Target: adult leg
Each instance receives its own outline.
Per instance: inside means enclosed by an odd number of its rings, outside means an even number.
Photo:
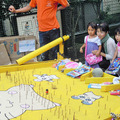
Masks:
[[[60,29],[54,29],[49,31],[50,41],[52,41],[60,37]],[[51,53],[50,54],[52,59],[57,59],[58,46],[55,47],[51,49]]]
[[[48,43],[49,43],[49,37],[48,32],[39,32],[39,39],[40,47],[44,46],[45,45]],[[42,61],[49,60],[48,56],[49,52],[47,51],[38,56],[38,61]]]

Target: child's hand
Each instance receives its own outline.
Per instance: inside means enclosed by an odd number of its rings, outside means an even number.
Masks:
[[[83,49],[81,47],[80,49],[80,53],[83,53]]]
[[[92,51],[93,54],[96,55],[97,51],[98,50],[96,50]]]
[[[97,58],[100,54],[97,50],[96,55]]]
[[[114,60],[112,60],[111,62],[112,64]]]

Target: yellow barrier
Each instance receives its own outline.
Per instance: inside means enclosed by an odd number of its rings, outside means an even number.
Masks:
[[[63,38],[65,42],[67,40],[69,39],[69,35],[65,35],[65,36],[62,37],[64,38],[60,37],[53,41],[43,46],[32,52],[17,60],[16,59],[17,64],[21,65],[22,64],[23,64],[33,58],[41,54],[54,47],[63,42]]]
[[[84,79],[86,84],[94,83],[98,83],[99,84],[105,82],[112,82],[114,77],[115,77],[115,76],[105,73],[104,72],[102,77],[93,77],[92,72],[91,70],[90,72],[86,73],[81,76],[80,81],[84,81]]]
[[[105,85],[101,86],[101,91],[106,92],[113,90],[117,90],[120,89],[120,84],[112,84],[110,85]]]

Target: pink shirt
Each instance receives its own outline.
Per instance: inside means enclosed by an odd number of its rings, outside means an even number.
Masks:
[[[120,42],[117,43],[118,51],[118,57],[120,57]]]

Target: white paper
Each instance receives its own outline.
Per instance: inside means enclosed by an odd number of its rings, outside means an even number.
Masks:
[[[35,40],[22,40],[24,41],[19,41],[19,52],[23,52],[34,51],[35,49]]]

